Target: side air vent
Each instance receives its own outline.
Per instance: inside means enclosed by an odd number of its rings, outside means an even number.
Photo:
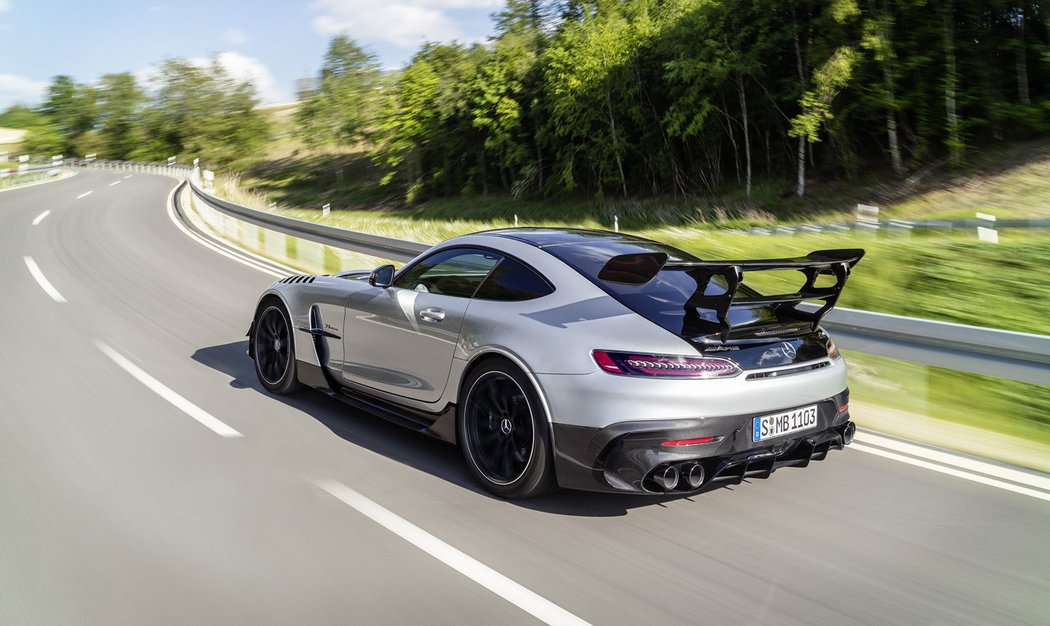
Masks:
[[[292,283],[311,283],[315,281],[315,276],[299,275],[293,275],[280,280],[279,283],[283,283],[287,284]]]
[[[754,380],[788,376],[827,367],[832,364],[828,361],[822,361],[802,366],[760,373],[754,373],[746,375],[746,380]]]

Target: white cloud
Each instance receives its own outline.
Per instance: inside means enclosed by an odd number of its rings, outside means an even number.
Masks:
[[[425,41],[468,40],[456,20],[447,12],[459,10],[495,10],[503,4],[503,0],[394,0],[388,3],[378,3],[373,0],[315,0],[309,7],[319,13],[312,23],[317,32],[329,36],[344,33],[361,42],[368,44],[383,43],[405,48],[412,48]]]
[[[224,35],[225,40],[231,45],[236,46],[240,45],[250,40],[249,36],[240,29],[235,28],[226,31]]]
[[[239,82],[249,81],[253,83],[262,104],[272,104],[288,102],[294,99],[289,89],[280,86],[267,66],[256,58],[246,56],[236,52],[230,51],[217,54],[214,58],[198,57],[186,59],[187,62],[202,68],[211,67],[213,59],[217,59],[219,63],[233,79]],[[159,77],[159,65],[151,65],[136,70],[133,74],[139,84],[149,87],[153,81]]]
[[[0,110],[5,109],[11,105],[17,103],[29,105],[39,105],[43,99],[48,83],[43,81],[38,81],[12,74],[0,74]]]
[[[251,81],[255,86],[261,100],[265,105],[293,100],[288,89],[279,87],[271,72],[267,66],[257,59],[234,52],[224,52],[217,55],[218,61],[233,78],[239,81]],[[210,63],[209,59],[192,59],[196,63]]]

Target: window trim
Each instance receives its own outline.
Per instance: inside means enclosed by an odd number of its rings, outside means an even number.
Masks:
[[[396,272],[390,287],[404,290],[408,288],[396,286],[397,281],[410,269],[436,255],[457,250],[467,250],[483,252],[493,254],[500,257],[500,261],[496,262],[469,296],[465,296],[448,294],[432,294],[435,295],[443,295],[449,297],[473,299],[475,294],[480,287],[488,278],[492,271],[507,255],[498,251],[482,246],[460,245],[456,245],[439,249],[403,267]]]
[[[512,301],[478,298],[487,302],[526,302],[548,296],[557,291],[557,287],[545,275],[530,264],[524,261],[515,255],[498,250],[488,246],[480,245],[457,244],[436,250],[404,266],[396,271],[391,286],[398,289],[406,289],[402,287],[397,287],[396,283],[402,274],[418,264],[423,262],[435,255],[454,250],[475,250],[494,254],[502,258],[488,272],[469,297],[473,301],[478,291],[485,283],[504,258],[509,258],[521,264],[541,279],[552,291],[540,297],[521,301]],[[463,296],[452,296],[448,297],[465,297]],[[446,294],[434,294],[438,295],[448,295]]]
[[[513,255],[509,254],[500,253],[504,258],[504,260],[509,259],[518,263],[539,278],[550,290],[548,293],[534,298],[530,298],[522,300],[502,300],[487,298],[477,298],[477,293],[491,277],[493,272],[498,268],[500,264],[495,265],[487,276],[478,286],[472,299],[476,299],[488,302],[528,302],[540,299],[549,296],[557,291],[557,287],[542,273],[530,264]]]

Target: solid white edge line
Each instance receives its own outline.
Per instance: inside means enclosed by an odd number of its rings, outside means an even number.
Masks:
[[[1050,491],[1050,477],[1043,476],[991,462],[984,461],[946,451],[932,449],[916,444],[887,437],[871,432],[858,432],[854,438],[857,442],[891,450],[956,468],[971,471],[1035,488]]]
[[[32,221],[32,225],[35,226],[39,225],[51,212],[50,210],[46,210],[41,213]]]
[[[67,301],[50,282],[44,275],[37,264],[32,257],[28,256],[23,257],[26,266],[32,276],[45,293],[51,297],[56,303],[66,303]]]
[[[122,182],[120,179],[109,184],[108,186],[114,186],[119,184]]]
[[[425,531],[345,485],[335,480],[327,479],[316,482],[317,486],[349,506],[443,563],[547,624],[584,625],[589,623],[574,615]]]
[[[75,199],[81,199],[90,195],[93,193],[93,190],[81,194]]]
[[[169,218],[177,228],[193,240],[219,254],[246,266],[274,277],[280,278],[292,274],[296,274],[295,270],[288,268],[287,273],[278,272],[256,263],[248,259],[237,256],[213,244],[190,230],[179,219],[175,214],[173,200],[176,187],[169,193],[167,210]]]
[[[133,377],[152,391],[190,417],[219,435],[225,437],[243,437],[241,433],[219,420],[169,388],[137,366],[114,349],[100,341],[96,340],[95,344],[103,353]]]
[[[968,472],[950,467],[939,465],[877,448],[867,446],[854,442],[848,448],[937,472],[966,480],[1047,501],[1050,501],[1050,493],[1046,493],[1025,487]]]

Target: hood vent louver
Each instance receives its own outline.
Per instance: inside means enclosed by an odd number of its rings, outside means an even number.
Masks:
[[[300,275],[293,275],[280,280],[277,282],[280,283],[288,284],[295,283],[311,283],[315,281],[316,276]]]

